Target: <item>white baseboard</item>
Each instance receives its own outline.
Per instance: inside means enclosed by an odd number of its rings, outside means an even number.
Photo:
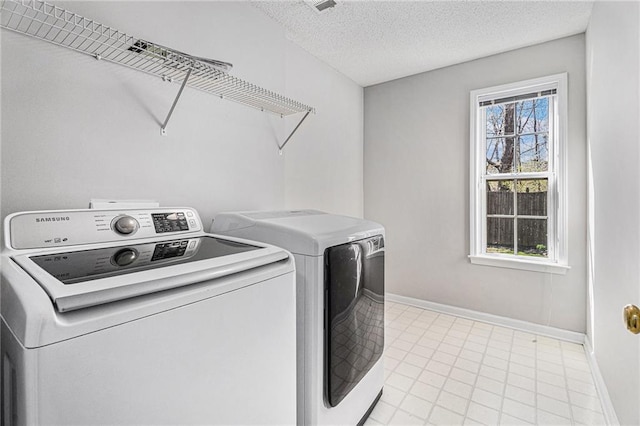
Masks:
[[[588,338],[585,338],[584,344],[584,348],[588,363],[590,365],[596,388],[599,397],[602,404],[602,408],[607,424],[611,426],[619,426],[620,424],[616,414],[609,394],[595,357],[593,349]]]
[[[554,338],[569,342],[581,344],[585,344],[585,334],[581,333],[528,322],[462,308],[437,303],[390,293],[386,293],[385,296],[387,300],[414,306],[438,312],[492,324],[511,328],[525,332]]]

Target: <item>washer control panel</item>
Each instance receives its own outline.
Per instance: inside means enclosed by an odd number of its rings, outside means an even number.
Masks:
[[[163,235],[179,235],[203,230],[202,223],[196,211],[190,208],[157,208],[141,210],[91,210],[51,211],[18,213],[8,216],[5,221],[5,233],[7,247],[17,249],[29,249],[98,243],[155,237]]]

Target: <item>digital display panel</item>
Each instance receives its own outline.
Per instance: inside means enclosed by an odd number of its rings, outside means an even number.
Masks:
[[[184,212],[171,212],[169,213],[155,213],[151,214],[156,233],[174,232],[181,231],[188,231],[189,227]]]

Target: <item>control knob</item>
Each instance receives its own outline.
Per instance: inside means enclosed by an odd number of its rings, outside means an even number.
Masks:
[[[116,218],[113,223],[113,228],[116,233],[123,235],[130,235],[134,233],[138,229],[139,225],[137,220],[130,216],[124,215]]]
[[[135,249],[129,248],[123,248],[114,254],[111,259],[112,264],[123,267],[129,265],[135,261],[138,257],[138,253]]]

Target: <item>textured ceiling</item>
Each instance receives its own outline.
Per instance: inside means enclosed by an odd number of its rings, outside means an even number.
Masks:
[[[466,61],[583,32],[587,26],[593,2],[579,1],[353,1],[336,0],[338,5],[319,14],[302,0],[281,1],[254,1],[253,5],[284,26],[290,39],[315,56],[363,86],[367,86]]]

